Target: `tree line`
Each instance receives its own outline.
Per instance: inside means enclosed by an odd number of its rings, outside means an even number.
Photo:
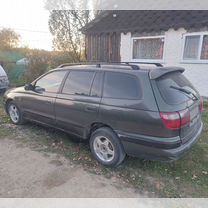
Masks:
[[[28,61],[27,70],[22,78],[22,82],[29,82],[33,80],[45,72],[63,63],[69,63],[85,61],[86,60],[85,45],[85,38],[81,31],[81,29],[93,19],[100,11],[86,10],[63,10],[51,10],[48,22],[49,29],[53,37],[53,51],[48,51],[37,49],[31,49],[27,47],[20,47],[20,42],[21,38],[19,34],[14,31],[14,30],[7,28],[0,30],[0,52],[5,51],[15,51],[21,53]],[[5,66],[6,70],[10,70],[11,67],[11,63]],[[3,61],[0,56],[0,64]],[[50,0],[46,3],[50,3]]]

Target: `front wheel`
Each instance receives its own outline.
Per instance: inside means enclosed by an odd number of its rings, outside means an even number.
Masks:
[[[24,120],[23,120],[21,112],[18,107],[14,102],[10,102],[7,106],[7,111],[12,122],[14,124],[18,125],[23,124]]]
[[[119,165],[124,159],[125,157],[125,153],[117,135],[109,128],[105,127],[98,129],[91,135],[90,141],[90,145],[91,151],[94,157],[97,161],[103,165],[110,167],[115,167]]]

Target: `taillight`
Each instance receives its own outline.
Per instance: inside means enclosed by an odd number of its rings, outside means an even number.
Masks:
[[[200,103],[200,112],[202,113],[204,111],[203,104],[203,100],[201,98]]]
[[[169,129],[175,130],[180,128],[180,116],[178,112],[164,113],[161,112],[160,115],[164,125]]]
[[[181,126],[179,127],[183,127],[189,124],[190,124],[190,113],[189,109],[184,109],[186,110],[179,111],[180,116],[181,120]]]
[[[161,120],[162,118],[163,123],[168,129],[175,130],[179,129],[189,124],[190,122],[190,111],[187,109],[182,111],[176,112],[160,112]]]

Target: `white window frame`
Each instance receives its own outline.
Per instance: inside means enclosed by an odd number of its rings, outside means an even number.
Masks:
[[[184,34],[182,38],[183,40],[182,48],[181,63],[208,63],[208,59],[206,60],[204,60],[200,59],[201,55],[202,48],[203,42],[203,37],[204,35],[208,35],[208,32],[194,32],[192,33],[188,33]],[[188,36],[200,36],[199,45],[198,53],[197,58],[198,59],[183,59],[185,48],[185,44],[187,35]]]
[[[131,42],[131,61],[134,62],[142,62],[157,63],[164,63],[165,61],[164,62],[165,52],[165,35],[161,35],[157,36],[151,36],[135,37],[130,38],[132,39]],[[145,39],[159,39],[157,38],[162,38],[164,39],[163,54],[163,55],[162,59],[133,59],[133,48],[134,40]]]

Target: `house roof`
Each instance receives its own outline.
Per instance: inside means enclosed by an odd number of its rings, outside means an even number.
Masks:
[[[186,29],[195,28],[202,28],[208,26],[208,10],[118,10],[116,11],[107,11],[103,12],[92,21],[83,28],[82,32],[86,34],[91,34],[110,33],[115,32],[119,33],[124,32],[124,33],[129,32],[136,32],[140,33],[145,32],[153,32],[166,31],[171,28],[176,30],[182,27]]]

